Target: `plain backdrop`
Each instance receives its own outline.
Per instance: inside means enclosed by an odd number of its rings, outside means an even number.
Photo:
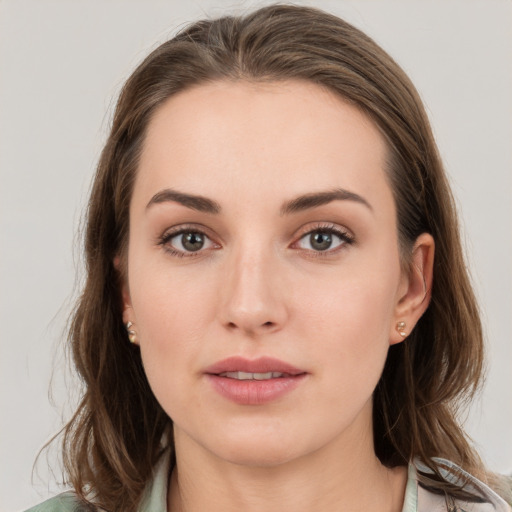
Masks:
[[[56,466],[51,455],[42,457],[32,479],[32,466],[38,449],[55,433],[72,410],[78,387],[71,377],[65,377],[62,338],[80,267],[76,233],[93,172],[109,123],[118,89],[137,63],[152,49],[188,22],[200,17],[243,11],[267,2],[119,0],[0,0],[0,467],[0,511],[21,510],[58,491],[47,465]],[[467,427],[489,465],[498,471],[512,471],[512,201],[512,2],[504,0],[384,0],[334,1],[294,2],[318,6],[346,18],[376,39],[409,73],[424,99],[459,204],[469,261],[484,315],[489,351],[489,369],[485,389],[467,419]],[[50,405],[48,391],[52,374],[55,406]]]

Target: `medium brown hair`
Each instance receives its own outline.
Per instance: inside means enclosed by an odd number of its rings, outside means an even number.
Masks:
[[[122,321],[119,277],[113,263],[116,256],[124,254],[128,241],[129,207],[138,161],[148,124],[158,107],[175,93],[195,85],[218,80],[271,82],[287,80],[307,80],[338,94],[372,119],[387,142],[389,157],[386,169],[396,203],[399,238],[403,263],[407,264],[412,245],[420,233],[429,232],[437,243],[431,304],[406,341],[391,347],[381,379],[374,393],[373,425],[375,450],[382,463],[390,467],[405,465],[416,456],[436,471],[435,456],[450,459],[479,477],[486,476],[480,461],[470,445],[456,418],[459,406],[473,396],[478,387],[483,365],[482,327],[462,252],[454,203],[425,111],[412,83],[398,65],[369,37],[339,18],[313,8],[273,4],[242,17],[226,17],[196,22],[153,51],[130,76],[120,94],[109,135],[100,158],[88,208],[85,238],[86,282],[73,317],[69,335],[74,362],[86,390],[77,411],[64,430],[64,462],[70,481],[81,498],[89,497],[106,510],[134,511],[161,451],[161,441],[171,422],[151,392],[142,365],[139,349],[129,343]],[[461,490],[447,484],[438,472],[428,485],[439,491],[460,495]]]

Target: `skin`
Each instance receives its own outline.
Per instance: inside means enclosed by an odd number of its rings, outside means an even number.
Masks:
[[[372,437],[372,394],[382,372],[389,345],[404,341],[395,324],[404,320],[408,334],[428,305],[434,247],[431,236],[421,234],[409,256],[413,264],[409,273],[400,266],[394,198],[385,173],[386,144],[375,125],[357,109],[317,85],[295,81],[265,84],[237,81],[204,84],[173,96],[156,112],[148,128],[130,208],[130,234],[127,258],[127,281],[123,284],[124,320],[133,322],[149,382],[159,402],[173,420],[177,461],[169,489],[169,509],[181,511],[254,510],[401,511],[407,468],[385,469],[375,456]],[[295,390],[272,402],[257,406],[237,405],[216,392],[203,373],[207,366],[234,355],[250,359],[271,355],[308,373]],[[337,199],[319,206],[283,215],[283,204],[305,194],[343,189],[363,199]],[[169,189],[212,199],[221,209],[219,213],[201,212],[172,200],[150,202],[159,192]],[[183,227],[193,232],[202,231],[206,236],[202,250],[185,252],[181,235],[168,234]],[[332,246],[324,251],[311,244],[310,233],[327,227],[339,230],[343,235],[332,234]]]

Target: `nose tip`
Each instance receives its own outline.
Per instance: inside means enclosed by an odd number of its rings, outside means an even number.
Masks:
[[[226,326],[228,330],[232,331],[241,330],[245,332],[248,336],[253,336],[259,333],[270,332],[274,331],[279,329],[279,323],[274,321],[269,320],[259,324],[257,320],[253,321],[248,317],[243,318],[239,315],[237,322],[229,321]]]
[[[268,258],[259,258],[258,261],[239,258],[231,268],[226,279],[220,311],[221,321],[228,331],[234,332],[238,331],[252,337],[262,334],[272,333],[282,328],[288,315],[284,294],[284,288],[277,263]]]

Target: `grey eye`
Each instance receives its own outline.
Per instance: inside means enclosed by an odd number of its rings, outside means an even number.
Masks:
[[[181,243],[184,249],[188,251],[193,251],[191,252],[197,251],[203,248],[205,242],[204,235],[196,232],[191,232],[189,233],[183,233],[181,236]]]
[[[345,243],[350,243],[346,235],[336,233],[335,231],[315,230],[306,234],[299,240],[298,245],[301,249],[311,250],[317,252],[323,252],[334,249],[339,246]]]
[[[309,241],[310,245],[313,249],[318,251],[322,251],[326,250],[330,248],[332,244],[332,235],[329,233],[320,232],[316,232],[309,235]]]
[[[197,252],[201,250],[210,248],[214,246],[213,242],[203,233],[196,231],[184,231],[174,235],[168,239],[169,245],[179,252],[186,253]]]

